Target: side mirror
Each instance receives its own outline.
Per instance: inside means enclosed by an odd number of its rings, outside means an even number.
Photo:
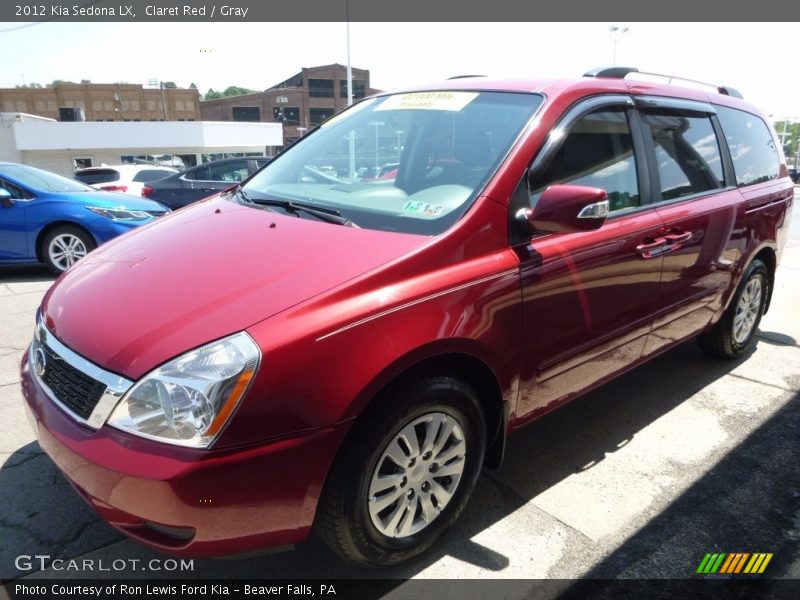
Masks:
[[[0,205],[4,208],[9,208],[14,205],[14,201],[10,193],[4,188],[0,188]]]
[[[602,226],[609,212],[609,203],[607,194],[603,189],[573,185],[551,185],[543,192],[534,208],[525,208],[517,211],[516,218],[527,222],[533,230],[547,232],[560,232],[564,233],[596,230]]]

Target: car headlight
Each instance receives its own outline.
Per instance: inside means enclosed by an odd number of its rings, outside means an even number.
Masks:
[[[249,335],[242,332],[198,348],[168,362],[142,378],[124,395],[107,421],[109,425],[142,437],[173,444],[201,448],[207,448],[222,430],[248,389],[260,362],[260,350]]]
[[[148,212],[139,210],[117,209],[112,209],[93,206],[84,206],[89,210],[103,217],[117,221],[138,221],[150,218],[151,216]]]

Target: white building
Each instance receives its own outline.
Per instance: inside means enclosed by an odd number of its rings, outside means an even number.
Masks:
[[[0,161],[16,162],[39,167],[71,178],[75,168],[80,167],[139,162],[150,162],[175,166],[179,168],[218,158],[239,155],[264,155],[267,146],[281,146],[283,138],[282,125],[278,123],[181,121],[137,122],[118,121],[114,122],[61,122],[22,113],[0,113]]]

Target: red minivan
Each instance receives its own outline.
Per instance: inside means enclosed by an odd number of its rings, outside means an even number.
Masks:
[[[376,566],[400,563],[426,550],[455,522],[470,496],[482,467],[501,463],[507,433],[693,336],[713,355],[732,358],[748,350],[771,296],[775,271],[787,234],[793,190],[778,140],[762,115],[731,89],[711,86],[686,88],[638,79],[635,69],[613,68],[572,80],[502,81],[473,76],[366,99],[324,123],[236,188],[168,216],[100,247],[58,279],[42,301],[31,346],[21,364],[23,391],[42,447],[96,512],[120,531],[161,550],[188,556],[235,554],[299,542],[313,531],[346,561]],[[390,164],[391,177],[363,178]]]

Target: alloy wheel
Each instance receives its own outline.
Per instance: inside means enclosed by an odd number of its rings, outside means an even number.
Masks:
[[[65,271],[88,253],[86,245],[80,238],[73,234],[69,233],[63,233],[53,238],[50,243],[48,248],[48,252],[50,260],[59,270]]]
[[[736,343],[741,344],[746,343],[752,333],[759,314],[762,298],[762,287],[761,280],[757,277],[753,277],[746,285],[738,301],[733,321],[733,336]]]

